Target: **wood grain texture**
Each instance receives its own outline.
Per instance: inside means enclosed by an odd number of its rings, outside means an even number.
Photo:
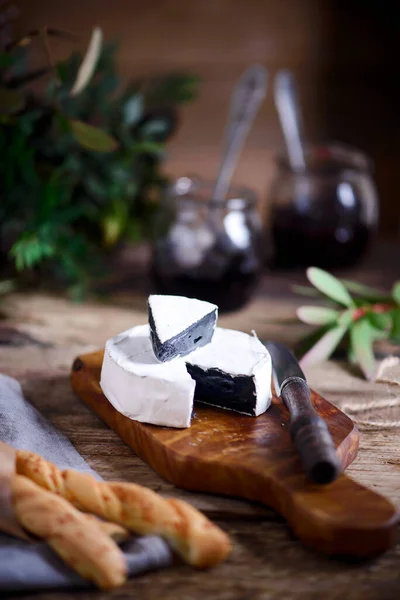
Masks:
[[[130,481],[148,486],[164,495],[184,499],[203,511],[227,531],[233,541],[233,553],[227,562],[205,574],[184,565],[149,573],[128,581],[124,587],[111,593],[96,591],[35,593],[35,600],[63,600],[71,598],[82,600],[130,600],[139,596],[141,600],[174,600],[178,598],[194,600],[312,600],[398,600],[400,593],[400,545],[372,560],[364,561],[332,560],[329,556],[312,551],[293,538],[284,520],[274,511],[259,503],[179,489],[159,476],[130,449],[112,429],[107,426],[72,392],[69,377],[73,357],[95,350],[114,334],[146,320],[146,296],[137,292],[141,279],[135,278],[129,292],[108,304],[91,302],[72,304],[64,299],[42,294],[12,294],[3,301],[2,309],[7,315],[6,327],[17,326],[20,332],[42,341],[43,345],[33,344],[27,337],[23,345],[0,345],[0,371],[15,377],[21,382],[26,397],[67,437],[104,479]],[[276,339],[293,346],[298,335],[305,332],[305,326],[280,325],[279,320],[293,316],[296,300],[290,292],[292,283],[304,283],[303,274],[266,275],[260,289],[260,296],[241,312],[222,317],[223,326],[248,331],[255,327],[263,339]],[[356,460],[348,467],[347,473],[359,482],[386,496],[400,507],[400,437],[397,429],[369,429],[361,432],[360,447]],[[330,361],[319,366],[307,375],[314,387],[335,404],[372,396],[375,387],[363,381],[343,364]],[[398,261],[393,249],[380,255],[354,274],[360,282],[388,288],[398,273]],[[32,594],[22,594],[19,598],[32,600]],[[132,279],[133,264],[127,270]],[[138,250],[131,256],[137,261]]]
[[[343,475],[330,486],[317,486],[307,481],[290,440],[287,410],[275,396],[270,411],[256,419],[203,407],[196,407],[191,428],[181,430],[157,427],[133,421],[116,411],[103,395],[99,383],[103,351],[80,356],[74,361],[71,378],[73,389],[137,454],[165,478],[180,487],[195,491],[203,491],[242,497],[264,503],[276,510],[286,518],[295,534],[307,545],[324,553],[362,557],[377,555],[394,545],[397,537],[396,525],[398,520],[396,509],[389,501]],[[354,460],[358,449],[359,435],[354,423],[343,413],[316,393],[312,392],[311,400],[316,410],[326,420],[344,468]]]

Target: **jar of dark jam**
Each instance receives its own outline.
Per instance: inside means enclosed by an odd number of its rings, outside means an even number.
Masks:
[[[294,173],[285,159],[279,159],[277,174],[272,184],[270,195],[270,213],[269,228],[273,250],[271,263],[273,267],[284,268],[304,267],[312,265],[326,268],[349,267],[357,263],[364,255],[376,230],[378,222],[378,203],[376,190],[372,175],[371,161],[361,151],[338,144],[310,147],[306,152],[306,170]]]
[[[233,311],[240,308],[248,302],[256,286],[262,266],[260,247],[262,227],[256,204],[256,198],[253,192],[244,188],[231,188],[222,204],[215,204],[212,200],[213,185],[192,177],[181,177],[168,189],[156,219],[154,235],[152,265],[152,276],[158,293],[187,296],[209,301],[218,305],[221,312]]]

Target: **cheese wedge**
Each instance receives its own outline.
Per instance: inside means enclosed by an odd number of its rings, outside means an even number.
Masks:
[[[159,361],[166,362],[178,356],[186,356],[197,348],[207,345],[212,339],[218,315],[218,307],[208,302],[180,296],[160,295],[150,295],[148,301],[149,322],[154,353]]]
[[[160,363],[154,355],[150,335],[149,325],[141,325],[126,331],[108,340],[106,344],[101,374],[100,384],[105,396],[116,409],[124,415],[130,418],[141,422],[178,428],[189,427],[192,413],[195,386],[195,382],[188,373],[183,359],[176,358],[166,363]]]

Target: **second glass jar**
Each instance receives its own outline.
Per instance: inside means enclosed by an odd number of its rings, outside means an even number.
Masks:
[[[308,148],[307,154],[307,168],[302,172],[294,172],[283,158],[278,160],[278,171],[271,188],[269,202],[270,216],[267,236],[271,239],[273,250],[271,265],[279,268],[307,267],[311,265],[329,268],[352,266],[365,254],[378,225],[378,200],[369,159],[361,151],[338,144],[329,144],[322,146]]]
[[[218,305],[221,312],[237,310],[246,304],[255,289],[262,266],[261,249],[261,222],[256,205],[256,198],[253,192],[244,188],[231,188],[222,204],[215,204],[212,200],[213,185],[192,177],[181,177],[167,191],[155,224],[153,248],[152,273],[158,293],[189,296],[209,301]]]

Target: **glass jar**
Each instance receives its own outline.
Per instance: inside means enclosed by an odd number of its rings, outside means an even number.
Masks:
[[[301,172],[293,172],[285,159],[279,159],[277,175],[272,184],[270,196],[270,220],[269,225],[273,250],[272,266],[284,268],[314,266],[329,268],[353,266],[365,253],[378,224],[378,203],[376,190],[372,175],[372,166],[370,160],[358,150],[336,144],[309,148],[306,152],[306,170]]]
[[[155,222],[152,268],[153,280],[159,293],[186,296],[206,300],[217,304],[221,312],[235,310],[245,305],[250,298],[256,286],[262,266],[260,247],[262,225],[256,206],[256,198],[253,192],[244,188],[230,188],[223,205],[212,203],[213,184],[191,177],[181,177],[168,189]]]

